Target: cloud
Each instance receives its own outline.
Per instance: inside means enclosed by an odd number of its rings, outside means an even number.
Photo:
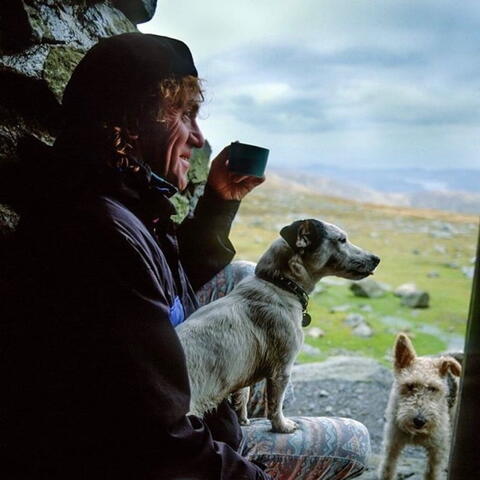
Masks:
[[[216,108],[220,111],[245,122],[281,134],[305,130],[311,132],[334,129],[365,128],[373,124],[378,127],[384,124],[438,125],[449,124],[456,125],[480,123],[480,96],[474,87],[466,85],[461,89],[447,78],[441,82],[426,75],[424,54],[404,54],[400,56],[375,47],[372,51],[362,49],[358,56],[351,49],[327,55],[303,48],[289,46],[285,48],[245,50],[234,53],[236,69],[232,76],[225,75],[224,65],[218,65],[218,59],[212,59],[211,71],[216,69]],[[228,71],[233,71],[228,64]],[[252,74],[258,70],[259,75]]]
[[[234,3],[211,0],[208,9],[196,2],[166,0],[158,7],[159,25],[163,14],[167,30],[156,32],[184,38],[192,47],[201,76],[207,79],[207,99],[204,124],[211,143],[220,145],[236,131],[257,140],[274,144],[282,161],[311,162],[310,153],[321,145],[327,162],[356,162],[373,165],[388,159],[391,164],[438,162],[478,166],[478,129],[480,125],[480,64],[476,63],[480,41],[480,2],[465,1],[460,9],[455,0],[409,0],[380,2],[369,0],[249,0]],[[175,18],[168,28],[168,18]]]

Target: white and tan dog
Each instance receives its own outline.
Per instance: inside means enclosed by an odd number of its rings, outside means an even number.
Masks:
[[[422,446],[427,450],[428,463],[425,475],[425,480],[439,480],[444,478],[449,455],[453,414],[455,410],[458,382],[457,378],[461,373],[461,366],[452,356],[432,357],[418,357],[410,340],[405,334],[398,334],[394,349],[394,382],[392,387],[386,412],[387,422],[384,429],[383,456],[378,473],[380,480],[391,480],[395,479],[397,460],[406,444]]]
[[[293,364],[303,342],[302,319],[306,318],[305,311],[308,295],[323,276],[332,275],[357,280],[372,274],[379,262],[379,258],[351,244],[342,230],[328,223],[311,219],[294,222],[280,231],[281,237],[274,242],[258,262],[254,276],[246,278],[236,286],[230,294],[201,308],[176,329],[185,351],[191,387],[191,413],[201,416],[206,412],[213,409],[232,393],[266,378],[267,388],[268,417],[275,432],[291,433],[296,429],[296,423],[283,417],[283,398]],[[248,424],[246,416],[246,402],[248,395],[243,391],[241,395],[240,421]]]

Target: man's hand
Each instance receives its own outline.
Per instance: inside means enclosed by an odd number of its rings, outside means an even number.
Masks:
[[[225,147],[220,153],[212,162],[207,180],[207,184],[224,200],[241,200],[253,189],[265,181],[265,177],[257,177],[246,175],[237,174],[232,172],[228,169],[228,163],[229,147]]]

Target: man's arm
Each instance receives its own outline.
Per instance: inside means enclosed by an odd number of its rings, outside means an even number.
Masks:
[[[225,200],[207,185],[204,194],[199,200],[192,216],[186,218],[180,226],[177,232],[180,251],[180,257],[188,278],[194,289],[197,290],[231,262],[236,252],[229,238],[231,226],[241,202],[237,200]]]
[[[229,239],[230,229],[242,199],[252,190],[263,182],[265,178],[260,178],[235,174],[228,169],[228,157],[229,149],[227,146],[212,162],[204,194],[198,203],[193,216],[184,220],[178,231],[179,243],[182,263],[195,290],[197,290],[230,262],[235,255],[235,251]]]

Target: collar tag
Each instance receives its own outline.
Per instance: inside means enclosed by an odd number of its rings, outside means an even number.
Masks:
[[[311,322],[311,317],[309,313],[305,312],[303,312],[302,321],[302,327],[307,327]]]

